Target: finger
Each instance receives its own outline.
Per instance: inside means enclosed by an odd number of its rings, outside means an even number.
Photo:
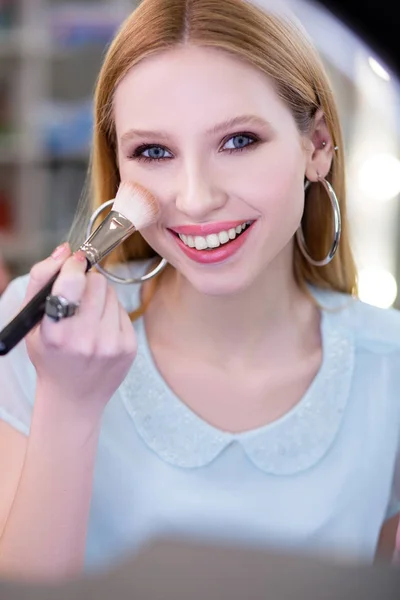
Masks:
[[[103,314],[101,319],[98,336],[99,343],[103,345],[103,349],[111,354],[117,350],[121,336],[119,303],[115,289],[108,285]]]
[[[78,303],[81,301],[86,285],[86,275],[85,275],[87,263],[84,253],[79,251],[65,261],[62,267],[59,275],[53,285],[52,291],[52,295],[60,295],[65,297],[69,302]]]
[[[52,289],[52,295],[61,296],[65,298],[69,303],[79,304],[84,294],[87,282],[87,278],[85,273],[87,264],[85,255],[81,252],[77,252],[64,263]],[[61,319],[57,322],[45,315],[40,327],[40,331],[42,340],[45,344],[54,348],[61,348],[69,341],[81,338],[81,331],[76,328],[75,322],[77,315]]]
[[[124,347],[127,354],[132,355],[136,354],[137,346],[135,333],[133,325],[129,315],[123,306],[119,303],[120,319],[120,326],[122,334]]]
[[[86,287],[81,302],[78,316],[82,327],[89,328],[98,328],[99,324],[104,312],[107,295],[107,282],[104,276],[95,271],[87,274],[86,277]]]
[[[119,304],[119,308],[120,316],[119,320],[120,322],[120,329],[123,334],[127,333],[133,327],[132,322],[127,311],[126,310],[121,304]]]
[[[84,292],[86,284],[86,277],[85,273],[86,265],[86,260],[82,259],[81,253],[76,253],[64,263],[56,280],[53,285],[51,293],[52,295],[64,297],[69,303],[79,304]],[[45,315],[42,323],[41,330],[44,337],[49,342],[51,338],[50,331],[54,327],[55,323],[53,319]],[[65,329],[61,323],[67,319],[63,319],[56,323],[57,327],[57,338],[58,342],[62,338],[61,334],[61,330]]]
[[[24,301],[24,305],[30,301],[36,294],[60,269],[65,262],[71,255],[71,250],[69,244],[65,243],[55,249],[52,255],[46,259],[34,265],[30,272],[30,276]]]

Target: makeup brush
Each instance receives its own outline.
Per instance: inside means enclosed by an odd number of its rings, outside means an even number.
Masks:
[[[87,262],[86,272],[98,263],[133,233],[150,225],[157,219],[159,208],[158,203],[152,194],[140,185],[130,182],[121,182],[110,212],[98,227],[80,247],[85,254]],[[29,302],[0,333],[0,355],[5,355],[19,343],[41,320],[45,313],[46,298],[51,294],[52,287],[60,272],[59,270],[50,280]]]

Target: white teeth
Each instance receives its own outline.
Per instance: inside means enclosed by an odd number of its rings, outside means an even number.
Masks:
[[[206,238],[207,244],[209,248],[215,248],[219,247],[220,243],[219,238],[217,234],[209,234],[211,235],[207,235]]]
[[[195,236],[194,241],[196,250],[203,250],[207,248],[207,242],[205,238],[200,236]]]
[[[195,248],[198,250],[204,250],[208,248],[218,248],[220,245],[225,244],[234,239],[249,225],[251,225],[251,221],[247,222],[230,229],[226,231],[222,231],[218,233],[210,234],[205,237],[201,236],[194,236],[182,234],[179,234],[179,237],[185,245],[191,248]]]
[[[229,236],[228,232],[224,231],[223,231],[219,233],[218,236],[220,244],[224,244],[228,242],[229,240]]]

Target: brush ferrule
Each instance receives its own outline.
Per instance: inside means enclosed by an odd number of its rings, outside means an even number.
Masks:
[[[100,261],[99,254],[95,247],[93,247],[90,243],[86,242],[79,248],[85,253],[85,254],[88,260],[92,266],[96,264]]]
[[[121,243],[133,233],[136,229],[132,223],[120,213],[112,210],[105,218],[99,226],[80,247],[85,254],[92,266],[99,262]]]

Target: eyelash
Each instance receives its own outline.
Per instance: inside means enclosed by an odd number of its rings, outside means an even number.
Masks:
[[[165,147],[157,144],[143,144],[134,150],[128,157],[128,159],[140,161],[145,162],[161,162],[166,161],[171,159],[171,157],[161,158],[154,158],[143,156],[142,152],[155,148],[160,148],[169,152]],[[243,132],[239,132],[225,139],[222,145],[224,145],[228,142],[234,138],[239,137],[245,137],[253,141],[241,148],[230,148],[223,151],[232,154],[245,151],[256,145],[260,142],[260,138],[254,134]]]

